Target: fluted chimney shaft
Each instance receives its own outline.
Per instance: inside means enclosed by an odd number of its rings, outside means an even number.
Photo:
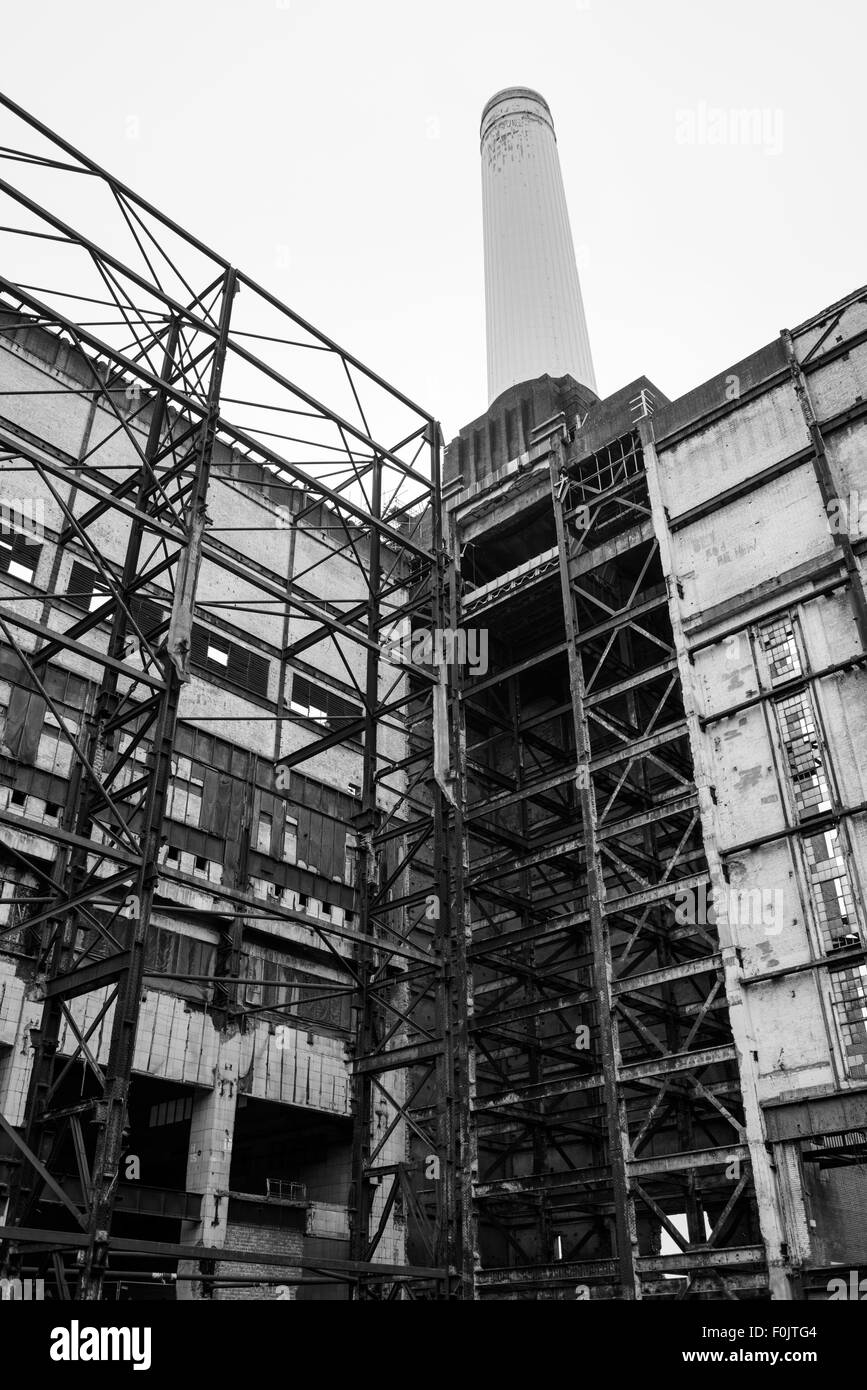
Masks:
[[[490,403],[511,386],[547,374],[556,377],[569,374],[596,392],[596,384],[552,117],[549,107],[540,94],[525,88],[509,88],[495,95],[484,108],[481,127],[488,383]]]

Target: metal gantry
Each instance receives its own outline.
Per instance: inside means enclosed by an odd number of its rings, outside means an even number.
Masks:
[[[302,1275],[348,1284],[357,1297],[453,1297],[461,1290],[461,1013],[464,937],[451,926],[460,904],[460,863],[449,828],[453,700],[441,669],[422,660],[409,667],[387,647],[393,632],[441,626],[450,603],[452,569],[443,545],[439,499],[440,436],[436,421],[368,368],[5,97],[0,189],[4,202],[0,311],[5,341],[38,329],[76,364],[77,380],[57,371],[50,401],[33,400],[29,423],[13,386],[0,413],[1,470],[19,494],[32,486],[58,522],[44,531],[54,559],[46,586],[10,574],[0,612],[4,677],[51,712],[71,763],[59,823],[33,822],[11,807],[0,812],[0,833],[10,859],[39,887],[20,890],[14,922],[34,946],[33,976],[42,1004],[23,1128],[2,1121],[6,1145],[15,1151],[6,1224],[0,1232],[7,1268],[53,1266],[60,1295],[99,1298],[107,1274],[137,1259],[218,1259],[223,1251],[127,1239],[112,1232],[154,900],[184,877],[161,854],[172,762],[185,721],[182,701],[193,654],[193,621],[264,611],[282,624],[277,687],[262,705],[275,733],[269,772],[253,759],[249,787],[291,795],[292,777],[350,741],[361,755],[364,776],[357,796],[358,910],[356,925],[315,923],[316,936],[344,970],[354,1013],[351,1260],[300,1262]],[[237,855],[209,892],[221,910],[202,913],[221,933],[209,1012],[220,1027],[244,1028],[257,1010],[246,1003],[240,962],[244,928],[261,920],[312,925],[297,912],[253,897],[245,874],[251,835],[250,797],[244,798],[236,821]],[[212,527],[207,508],[216,469],[222,477],[252,475],[272,481],[288,505],[262,525],[289,560],[268,564]],[[335,658],[362,714],[324,728],[294,711],[287,683],[305,652]],[[331,550],[353,574],[352,593],[331,595],[323,561],[299,571],[294,551],[305,527],[330,530]],[[70,550],[94,571],[93,599],[78,616],[58,581],[61,557]],[[406,1214],[411,1262],[403,1267],[378,1261],[378,1245],[398,1196]],[[70,667],[84,677],[85,694],[73,718],[59,674]],[[81,1064],[86,1080],[77,1105],[58,1103],[72,1064]],[[384,1140],[401,1128],[407,1135],[406,1161],[383,1163]],[[72,1006],[88,994],[99,999],[96,1022],[79,1031]],[[67,1223],[50,1230],[34,1213],[49,1191]],[[198,576],[207,569],[238,599],[203,596]],[[81,427],[74,448],[53,425],[63,411]],[[375,1134],[374,1110],[384,1096],[391,1116],[386,1136]],[[99,1062],[92,1036],[110,1026],[108,1062]],[[107,555],[106,528],[124,539],[120,562]],[[434,776],[434,731],[446,750],[444,772]],[[51,856],[15,843],[22,833],[52,847]],[[62,1172],[59,1155],[72,1144],[76,1178]],[[63,1027],[76,1035],[71,1055],[58,1051]],[[281,1264],[273,1255],[257,1252],[232,1259]],[[3,770],[14,788],[17,767],[7,758]],[[373,1220],[376,1188],[386,1193]]]
[[[461,618],[490,631],[492,670],[466,682],[460,695],[467,764],[463,792],[471,946],[470,1023],[474,1057],[473,1131],[479,1169],[473,1185],[478,1231],[476,1288],[480,1298],[667,1298],[768,1296],[765,1257],[759,1231],[734,1042],[728,1022],[723,962],[713,913],[707,911],[708,870],[667,590],[636,429],[592,447],[562,417],[537,431],[535,444],[497,501],[484,498],[488,523],[473,520],[473,498],[453,507],[453,545],[471,533],[480,549],[507,554],[511,493],[524,489],[520,528],[548,541],[535,560],[463,594]]]

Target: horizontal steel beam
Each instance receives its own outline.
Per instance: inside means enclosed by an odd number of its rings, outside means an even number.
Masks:
[[[108,1244],[110,1253],[148,1256],[197,1262],[210,1261],[257,1265],[266,1264],[276,1268],[320,1270],[344,1275],[351,1279],[358,1277],[387,1278],[391,1277],[444,1280],[454,1273],[446,1268],[328,1259],[314,1259],[304,1256],[286,1256],[264,1249],[254,1251],[133,1239],[126,1237],[110,1237]],[[0,1229],[0,1239],[17,1243],[74,1249],[87,1247],[89,1236],[62,1231],[2,1225]]]

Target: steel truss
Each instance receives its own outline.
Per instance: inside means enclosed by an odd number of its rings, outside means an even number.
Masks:
[[[441,669],[417,662],[410,671],[382,645],[392,631],[443,627],[453,597],[439,506],[440,436],[434,420],[341,348],[5,97],[0,190],[5,200],[0,298],[6,339],[37,325],[67,346],[85,372],[80,384],[56,375],[59,404],[87,420],[77,456],[20,425],[0,403],[3,472],[34,480],[62,518],[44,537],[58,558],[69,548],[93,567],[101,600],[81,617],[70,610],[63,593],[6,577],[10,594],[0,607],[4,668],[17,688],[44,700],[72,754],[68,790],[60,824],[32,823],[11,809],[0,812],[0,834],[13,861],[39,885],[18,900],[16,922],[36,945],[35,973],[43,1001],[23,1130],[2,1124],[16,1155],[4,1241],[7,1269],[52,1267],[60,1295],[99,1299],[107,1275],[135,1260],[189,1258],[192,1248],[115,1236],[112,1223],[154,903],[184,876],[161,861],[160,846],[189,670],[192,622],[266,611],[284,621],[276,699],[265,702],[274,732],[271,790],[284,791],[295,773],[350,740],[364,752],[357,816],[358,925],[315,924],[316,935],[346,975],[354,1012],[354,1117],[351,1260],[301,1262],[304,1275],[349,1285],[356,1297],[451,1297],[460,1292],[464,1231],[469,1229],[459,1173],[467,1081],[460,1064],[465,970],[462,933],[451,929],[461,909],[460,857],[451,847],[448,766],[455,726]],[[261,919],[312,926],[300,913],[254,898],[245,873],[252,825],[248,801],[240,815],[238,864],[212,885],[221,940],[210,1013],[225,1029],[248,1026],[240,958],[244,927]],[[215,468],[225,460],[292,490],[291,517],[267,524],[289,550],[289,569],[261,564],[211,527],[207,509]],[[294,665],[319,649],[334,654],[362,715],[328,731],[293,711],[286,687]],[[293,564],[295,539],[306,526],[330,531],[333,555],[354,569],[353,592],[329,597],[327,576]],[[112,1037],[106,1066],[95,1056],[92,1033],[76,1030],[73,1003],[98,991]],[[407,1218],[411,1263],[405,1267],[376,1262],[385,1225],[398,1200]],[[89,694],[78,729],[57,692],[56,672],[70,666],[86,674]],[[202,597],[196,581],[207,566],[245,597],[229,606]],[[73,1063],[81,1063],[88,1081],[80,1105],[58,1107],[58,1089]],[[52,1193],[68,1225],[49,1230],[33,1213],[43,1194]],[[100,539],[108,523],[126,538],[122,565],[107,559]],[[383,1162],[383,1144],[402,1127],[408,1136],[406,1161]],[[11,847],[21,830],[52,844],[52,857]],[[374,1110],[384,1097],[389,1108],[387,1134],[374,1133]],[[71,1140],[78,1172],[71,1180],[58,1165]],[[77,1032],[72,1056],[57,1051],[64,1025]],[[281,1264],[264,1251],[240,1261]],[[76,208],[75,228],[58,213],[59,207]],[[433,729],[443,766],[434,778]]]
[[[492,670],[463,685],[460,703],[466,758],[462,802],[470,931],[473,1142],[478,1163],[473,1188],[478,1231],[475,1285],[479,1298],[633,1298],[767,1297],[767,1280],[714,915],[702,911],[708,876],[674,637],[638,434],[632,431],[592,454],[560,419],[542,430],[521,475],[503,486],[501,520],[517,487],[524,487],[535,536],[545,523],[551,550],[462,599],[461,620],[489,631]],[[459,504],[451,515],[456,554],[464,525]],[[485,502],[494,544],[497,503]],[[479,522],[474,542],[484,554],[487,538]]]

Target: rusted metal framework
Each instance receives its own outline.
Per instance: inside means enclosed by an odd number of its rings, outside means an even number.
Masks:
[[[39,885],[16,903],[15,929],[29,934],[42,1012],[23,1129],[0,1120],[13,1174],[7,1220],[0,1233],[7,1268],[52,1270],[60,1296],[99,1298],[107,1275],[137,1262],[221,1258],[223,1251],[116,1236],[113,1221],[152,913],[166,886],[184,879],[160,854],[172,760],[185,719],[182,698],[190,670],[193,623],[265,611],[283,621],[276,682],[257,717],[273,728],[273,757],[264,789],[291,795],[292,777],[347,742],[363,750],[363,782],[357,793],[358,915],[354,926],[317,922],[315,932],[345,973],[354,1012],[354,1126],[350,1261],[302,1262],[302,1279],[348,1283],[356,1297],[452,1297],[459,1291],[464,1225],[461,1201],[463,935],[450,929],[460,902],[460,863],[449,828],[450,701],[442,670],[421,661],[408,668],[383,645],[394,631],[444,625],[452,571],[442,544],[439,499],[440,436],[436,422],[369,369],[12,102],[2,98],[0,305],[6,339],[39,326],[75,358],[82,378],[73,384],[59,373],[41,423],[27,430],[0,397],[0,466],[20,494],[31,480],[60,522],[43,536],[54,558],[47,587],[11,568],[0,612],[3,672],[23,698],[41,700],[71,750],[60,819],[30,824],[17,808],[0,811],[0,832],[8,853]],[[251,1014],[240,963],[244,929],[261,918],[297,924],[299,913],[252,897],[245,877],[252,825],[249,799],[236,809],[237,858],[209,890],[220,903],[218,962],[208,1010],[220,1026],[244,1029]],[[208,500],[218,459],[221,470],[272,479],[288,501],[289,515],[274,520],[275,565],[262,564],[210,524]],[[293,709],[288,680],[296,664],[326,650],[336,659],[361,713],[324,724]],[[293,543],[305,526],[330,530],[333,555],[354,568],[353,592],[332,594],[321,565],[298,568]],[[71,550],[97,574],[92,599],[82,615],[57,583],[61,558]],[[377,1263],[378,1243],[398,1196],[406,1214],[411,1262],[407,1267]],[[95,1055],[94,1025],[77,1030],[74,1002],[94,993],[111,1038],[107,1065]],[[63,410],[84,423],[78,455],[66,452],[49,423]],[[62,673],[71,668],[86,678],[86,701],[74,721],[64,700]],[[63,1079],[75,1063],[87,1078],[77,1104],[59,1104]],[[406,1161],[383,1162],[384,1142],[401,1126],[408,1136]],[[202,570],[221,575],[228,599],[196,589]],[[106,558],[105,527],[125,537],[122,564]],[[373,1110],[383,1096],[391,1109],[387,1134],[374,1137]],[[7,828],[53,850],[14,848]],[[52,1198],[54,1227],[34,1214],[44,1196]],[[71,1056],[57,1050],[62,1027],[77,1036]],[[16,785],[15,760],[3,760],[7,785]],[[434,776],[433,730],[440,741],[440,775]],[[376,1189],[386,1194],[372,1218]]]
[[[536,443],[496,499],[494,481],[473,535],[477,554],[499,554],[498,579],[463,589],[460,620],[489,630],[492,669],[463,685],[460,704],[465,766],[462,793],[469,934],[477,1297],[638,1299],[767,1297],[767,1283],[717,928],[706,908],[707,868],[669,601],[648,494],[640,437],[626,416],[620,436],[590,446],[560,418],[536,431]],[[477,501],[452,507],[453,543],[457,552]]]

